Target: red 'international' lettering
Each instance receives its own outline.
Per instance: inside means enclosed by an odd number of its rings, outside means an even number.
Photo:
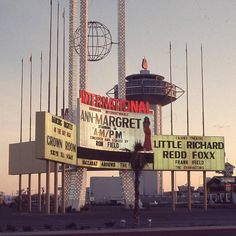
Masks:
[[[89,105],[94,107],[106,109],[111,110],[126,112],[142,113],[147,114],[152,114],[152,111],[149,102],[129,100],[125,100],[97,95],[92,93],[90,93],[84,90],[80,90],[80,99],[81,103]]]

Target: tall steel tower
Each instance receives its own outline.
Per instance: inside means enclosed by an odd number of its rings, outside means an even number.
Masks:
[[[125,68],[125,0],[119,0],[118,13],[118,86],[115,86],[115,96],[123,99],[144,100],[149,101],[152,105],[152,109],[154,112],[154,134],[162,134],[162,106],[166,105],[177,99],[176,94],[177,93],[183,94],[183,90],[176,86],[163,81],[164,77],[157,75],[150,74],[150,73],[147,69],[147,63],[146,59],[142,62],[146,62],[146,64],[140,72],[140,74],[133,75],[126,77]],[[120,175],[124,198],[127,206],[134,203],[134,191],[132,175],[132,171],[127,171],[121,170]],[[163,190],[163,177],[162,172],[158,171],[150,171],[142,174],[143,179],[151,180],[156,187],[156,193],[161,194]],[[138,85],[140,86],[140,90],[137,94],[137,83],[142,83]],[[144,91],[148,91],[146,95]],[[150,185],[150,183],[144,183],[145,184]],[[152,101],[149,100],[152,98]]]
[[[139,74],[133,74],[126,77],[126,100],[150,101],[149,102],[154,113],[154,135],[162,134],[162,107],[172,103],[172,102],[176,101],[179,97],[183,95],[184,91],[179,87],[173,84],[166,81],[164,77],[158,74],[152,74],[147,68],[147,61],[144,57],[142,64],[142,69]],[[163,176],[161,171],[147,171],[143,173],[143,184],[146,190],[149,189],[144,195],[148,195],[152,192],[156,194],[162,194],[163,188]],[[144,62],[146,62],[146,66],[144,66]]]
[[[78,60],[78,56],[74,49],[74,33],[78,26],[78,17],[77,19],[78,11],[78,1],[76,0],[70,0],[69,11],[69,81],[68,102],[68,107],[69,111],[68,115],[70,121],[75,123],[77,119],[76,120],[77,108],[77,93],[78,95],[77,85],[78,75],[77,77]]]
[[[125,40],[125,0],[118,0],[118,97],[122,99],[126,99],[126,86],[125,82],[126,72],[126,67]],[[132,176],[132,172],[127,170],[123,170],[119,171],[120,176],[123,194],[126,206],[132,205],[134,202],[134,184]]]
[[[80,54],[80,89],[86,90],[87,88],[87,84],[88,66],[88,0],[80,0],[80,46],[79,50]]]
[[[69,92],[68,96],[69,110],[69,118],[72,123],[78,124],[77,115],[77,101],[78,89],[77,84],[78,78],[77,73],[78,59],[78,55],[75,50],[74,44],[74,40],[75,32],[78,27],[78,0],[70,0],[69,31]],[[67,171],[66,180],[66,199],[67,197],[66,205],[78,210],[85,204],[86,184],[87,172],[87,168],[78,168]],[[81,31],[80,38],[81,45],[80,48],[80,79],[79,81],[80,89],[86,89],[87,79],[87,40],[88,18],[88,0],[80,0],[80,27]]]

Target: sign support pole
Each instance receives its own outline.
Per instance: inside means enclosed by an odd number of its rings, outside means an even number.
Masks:
[[[205,114],[204,97],[204,82],[203,65],[203,55],[202,44],[201,46],[201,79],[202,95],[202,126],[203,136],[205,136]],[[203,171],[203,179],[204,195],[204,210],[207,211],[207,188],[206,175],[206,171]]]
[[[31,212],[32,208],[31,193],[31,174],[28,174],[28,211]]]
[[[186,45],[186,100],[187,116],[187,134],[189,137],[189,93],[188,84],[189,80],[188,75],[188,57],[187,42]],[[190,171],[187,171],[187,178],[188,194],[188,210],[191,211],[191,184],[190,175]]]
[[[191,176],[190,171],[187,171],[187,178],[188,192],[188,210],[191,211]]]
[[[203,171],[203,179],[204,193],[204,210],[207,211],[207,186],[206,175],[206,171]]]
[[[41,194],[41,173],[38,173],[38,209],[40,213],[42,209]]]
[[[62,167],[62,214],[65,214],[65,165],[63,162]]]
[[[175,188],[175,174],[173,170],[171,172],[171,184],[172,198],[172,210],[175,211],[176,209],[176,203],[175,205],[176,201]]]
[[[18,209],[20,213],[22,210],[22,174],[19,174],[19,198]]]
[[[54,169],[54,213],[57,214],[58,214],[58,164],[56,161],[54,164],[55,171]]]
[[[47,203],[46,208],[46,212],[49,216],[50,212],[50,162],[48,159],[46,162],[46,205]]]
[[[170,121],[171,129],[171,135],[173,135],[173,112],[172,95],[172,50],[171,41],[169,45],[170,55],[170,76],[171,92],[171,123]],[[171,171],[171,183],[172,199],[172,209],[174,212],[176,208],[176,204],[175,189],[175,172],[173,171]]]

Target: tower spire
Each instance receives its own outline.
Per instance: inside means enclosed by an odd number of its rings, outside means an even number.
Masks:
[[[147,70],[148,66],[147,59],[144,57],[142,61],[142,68],[145,70]]]

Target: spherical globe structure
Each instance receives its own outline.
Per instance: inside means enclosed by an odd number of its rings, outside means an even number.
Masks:
[[[95,21],[92,21],[88,22],[88,61],[97,61],[101,60],[107,56],[111,50],[112,44],[112,37],[110,32],[108,28],[103,24],[99,22]],[[77,28],[76,32],[75,33],[74,41],[75,49],[78,54],[80,54],[80,49],[79,51],[80,45],[80,28]]]

